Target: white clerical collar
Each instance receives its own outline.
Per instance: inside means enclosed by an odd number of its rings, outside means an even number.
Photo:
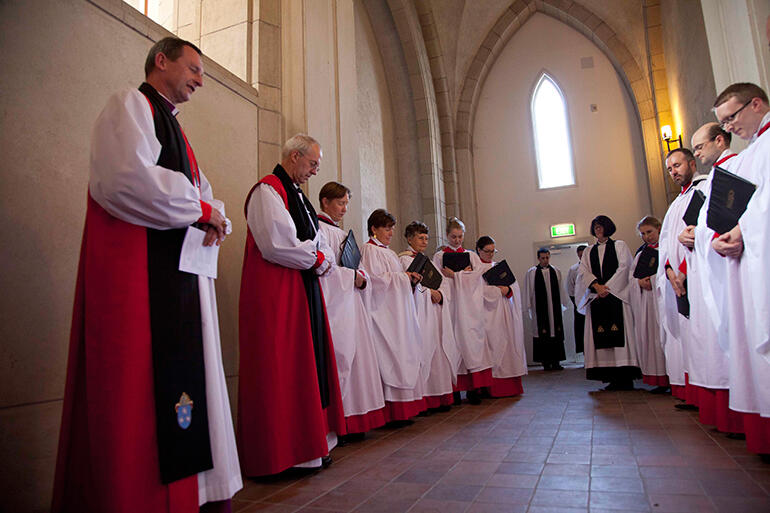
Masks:
[[[385,248],[389,247],[382,243],[377,239],[373,237],[372,236],[369,240],[370,242],[379,247]]]
[[[753,144],[759,136],[767,130],[766,125],[770,123],[770,111],[768,111],[762,119],[758,126],[757,130],[753,135],[749,142],[749,145]]]
[[[598,241],[598,238],[597,240],[597,244],[602,245],[606,244],[609,240],[609,238],[604,241],[605,242]]]
[[[167,97],[158,91],[158,94],[167,102],[173,116],[178,116],[176,115],[180,112],[179,111],[174,103],[170,101]]]

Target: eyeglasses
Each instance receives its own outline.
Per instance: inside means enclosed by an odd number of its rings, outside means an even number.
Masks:
[[[484,253],[490,255],[497,253],[499,251],[496,249],[489,250],[485,249],[480,249],[479,252]]]
[[[312,169],[318,168],[320,164],[319,161],[315,160],[310,160],[305,154],[300,152],[300,153],[304,158],[308,159],[308,161]]]
[[[753,98],[748,101],[741,107],[732,114],[726,117],[718,123],[723,130],[726,130],[726,126],[734,122],[738,114],[750,104],[753,100]]]
[[[696,153],[702,150],[705,145],[706,144],[715,140],[715,136],[714,138],[708,139],[708,140],[693,147],[693,153]]]

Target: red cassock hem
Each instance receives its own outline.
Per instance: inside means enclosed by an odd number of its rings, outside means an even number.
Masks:
[[[718,431],[730,433],[743,433],[743,420],[742,416],[729,410],[729,391],[726,389],[715,389],[703,387],[697,387],[698,394],[699,416],[699,421],[703,424],[716,426]]]
[[[363,433],[382,426],[386,423],[385,414],[385,407],[376,410],[370,411],[364,414],[345,417],[346,424],[348,433]]]
[[[509,397],[523,394],[522,380],[520,376],[516,377],[504,378],[494,378],[490,390],[490,395],[493,397]]]
[[[685,398],[686,402],[697,407],[699,404],[699,396],[698,389],[697,385],[694,385],[689,382],[689,375],[685,372]]]
[[[653,386],[658,386],[667,387],[671,386],[667,375],[657,376],[659,375],[643,375],[643,383]]]
[[[686,393],[685,386],[671,384],[671,390],[672,396],[683,401],[686,400]]]
[[[396,402],[386,401],[385,412],[385,418],[387,423],[388,422],[407,420],[426,410],[426,404],[424,398],[421,399],[407,402]]]
[[[758,414],[754,413],[741,413],[746,440],[747,451],[758,454],[770,454],[770,418],[762,417]]]
[[[455,391],[466,391],[486,387],[491,387],[493,380],[491,367],[490,369],[458,375],[457,380],[457,384],[454,388]]]
[[[442,395],[434,396],[425,396],[424,398],[427,408],[438,408],[442,406],[452,405],[454,402],[454,398],[452,393]]]

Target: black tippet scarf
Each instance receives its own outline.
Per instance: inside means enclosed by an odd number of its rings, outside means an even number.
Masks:
[[[623,308],[622,301],[611,294],[604,298],[595,298],[591,303],[591,318],[595,349],[604,349],[625,346]],[[598,251],[598,243],[591,248],[590,257],[591,269],[599,284],[604,285],[613,277],[619,266],[614,240],[607,239],[602,265],[600,265]]]
[[[327,372],[326,351],[328,347],[327,333],[325,327],[324,305],[321,292],[318,275],[311,269],[301,271],[308,303],[318,382],[322,407],[326,408],[329,403],[329,392]],[[317,215],[311,203],[300,189],[296,187],[284,168],[279,164],[274,169],[273,174],[279,178],[286,192],[289,212],[295,225],[298,239],[302,241],[313,239],[318,231],[318,224]]]
[[[550,321],[546,286],[542,271],[543,268],[539,264],[535,273],[535,294],[538,335],[538,337],[550,337]],[[547,268],[549,269],[552,309],[554,316],[554,340],[560,342],[564,340],[563,327],[561,311],[561,300],[558,280],[554,268],[549,265]]]
[[[163,230],[147,228],[148,272],[157,438],[161,479],[164,484],[213,468],[209,434],[198,276],[178,270],[182,244],[187,228]],[[138,88],[149,100],[153,108],[155,134],[162,147],[157,165],[182,173],[194,184],[193,177],[183,134],[165,99],[150,84],[144,83]],[[184,428],[185,416],[177,417],[185,408],[183,393],[193,402],[188,427]]]

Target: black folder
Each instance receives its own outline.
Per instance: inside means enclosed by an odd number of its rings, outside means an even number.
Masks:
[[[495,265],[484,273],[482,276],[487,283],[488,284],[494,286],[510,286],[515,283],[516,279],[505,259]]]
[[[341,252],[340,261],[342,266],[352,269],[357,269],[360,263],[361,257],[360,251],[355,239],[354,233],[351,229],[348,234],[341,244]]]
[[[738,224],[739,219],[746,209],[749,201],[756,190],[756,185],[716,165],[714,172],[711,193],[707,213],[707,226],[719,234],[727,233]]]
[[[659,262],[658,259],[659,253],[657,249],[646,246],[641,252],[636,266],[634,270],[633,277],[637,279],[642,279],[656,274]]]
[[[677,296],[676,301],[678,313],[689,319],[690,310],[690,306],[688,296],[686,292],[683,296]],[[685,278],[683,285],[686,291],[687,289],[687,281]]]
[[[693,191],[693,195],[683,216],[686,226],[696,226],[699,215],[699,213],[705,201],[705,195],[702,191],[695,189]]]
[[[470,265],[470,254],[467,252],[458,253],[454,252],[444,252],[442,262],[443,266],[450,269],[455,272],[458,272],[463,270]]]
[[[434,290],[438,289],[443,279],[440,272],[435,267],[428,257],[421,253],[417,253],[412,263],[407,270],[409,272],[415,272],[422,275],[422,280],[419,282],[424,286]]]

